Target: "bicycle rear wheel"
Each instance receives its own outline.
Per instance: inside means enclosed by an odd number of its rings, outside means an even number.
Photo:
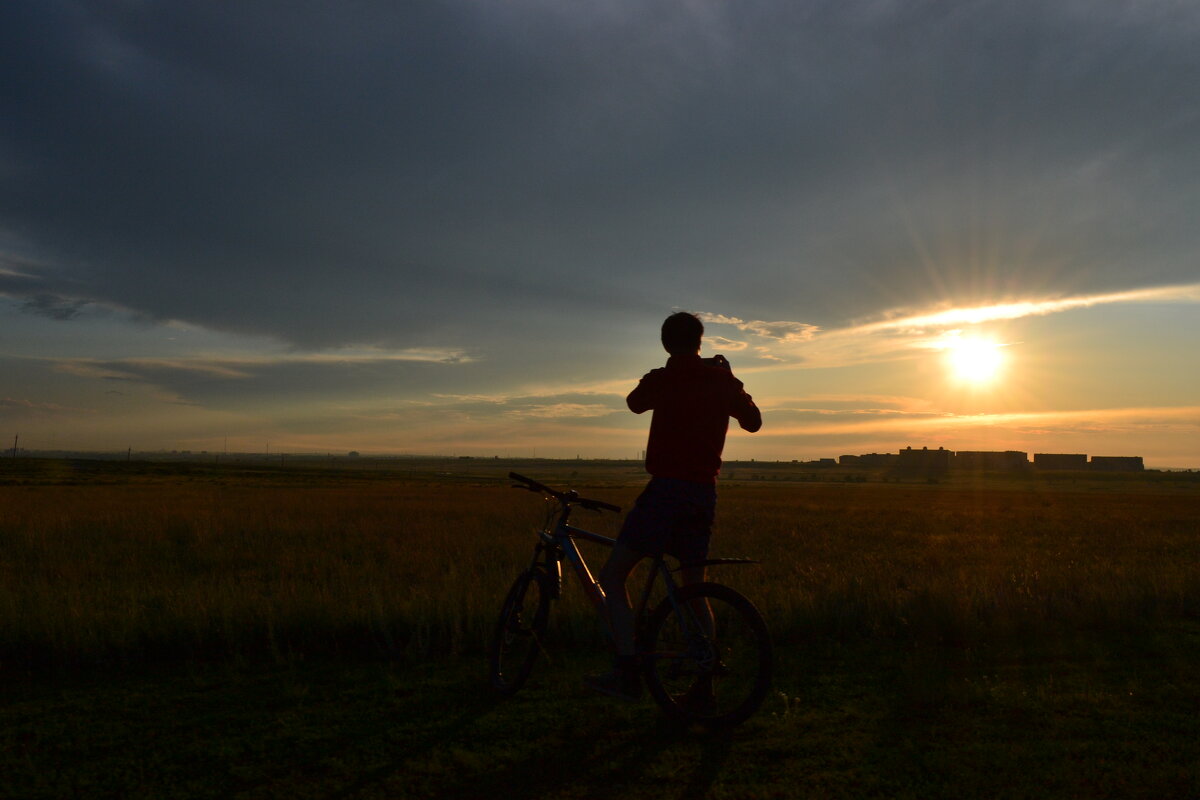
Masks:
[[[744,721],[760,707],[770,686],[772,673],[773,649],[765,622],[751,602],[732,588],[713,583],[700,583],[680,588],[673,605],[669,596],[657,606],[647,621],[642,644],[645,679],[650,693],[667,715],[683,723],[697,723],[710,728],[732,727]],[[712,623],[705,621],[704,605],[711,609]]]
[[[519,575],[508,592],[494,630],[489,656],[490,678],[493,687],[506,695],[518,691],[528,678],[536,658],[542,647],[543,636],[546,628],[551,597],[548,576],[531,568]]]

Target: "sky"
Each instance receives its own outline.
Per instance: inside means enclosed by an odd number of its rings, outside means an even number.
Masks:
[[[697,312],[707,325],[702,354],[723,353],[764,412],[761,433],[730,432],[725,458],[808,459],[921,446],[1143,456],[1148,466],[1200,468],[1200,91],[1200,3],[1164,0],[889,1],[534,0],[352,3],[8,0],[0,6],[0,438],[33,449],[245,451],[635,458],[644,447],[649,418],[628,412],[623,399],[643,374],[665,362],[658,327],[676,309]]]

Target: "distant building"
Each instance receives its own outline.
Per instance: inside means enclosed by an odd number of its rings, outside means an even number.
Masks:
[[[1093,456],[1089,464],[1087,454],[1072,454],[1036,453],[1031,463],[1025,451],[951,451],[939,446],[936,450],[925,447],[918,449],[908,446],[896,454],[878,453],[841,455],[836,462],[842,466],[866,468],[892,467],[907,472],[929,473],[950,470],[967,470],[993,472],[1013,472],[1028,469],[1031,465],[1040,470],[1144,471],[1143,459],[1139,456]],[[834,459],[821,459],[802,463],[806,466],[833,466]]]
[[[897,454],[896,465],[898,469],[915,472],[943,472],[949,470],[952,452],[941,447],[935,450],[931,450],[927,447],[917,450],[911,447],[906,447]]]
[[[857,465],[864,467],[883,467],[892,466],[897,460],[898,456],[895,454],[887,454],[872,453],[859,455]]]
[[[1092,470],[1103,471],[1144,471],[1143,457],[1138,456],[1093,456],[1089,465]]]
[[[1029,464],[1027,453],[1019,451],[958,451],[952,456],[951,465],[957,469],[968,469],[982,471],[1015,471],[1025,469]]]
[[[897,456],[892,454],[869,453],[871,454],[851,455],[841,455],[836,462],[842,466],[867,467],[880,467],[891,466],[896,462]]]
[[[1041,470],[1084,470],[1088,467],[1086,454],[1057,454],[1035,453],[1033,463],[1035,467]]]

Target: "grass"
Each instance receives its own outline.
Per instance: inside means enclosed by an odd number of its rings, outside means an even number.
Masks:
[[[666,729],[650,704],[622,705],[581,693],[578,679],[605,659],[594,618],[573,585],[553,617],[552,650],[525,691],[502,704],[484,686],[482,652],[503,592],[530,550],[541,504],[497,479],[510,465],[436,465],[423,471],[114,466],[25,464],[0,481],[0,796],[474,797],[1175,796],[1198,794],[1200,676],[1200,506],[1192,483],[1013,481],[924,484],[746,480],[722,485],[715,553],[760,557],[761,566],[723,568],[718,576],[748,593],[764,612],[779,647],[775,690],[761,713],[729,737]],[[518,470],[627,506],[639,489],[627,465],[556,464]],[[581,515],[579,523],[612,534],[619,520]]]
[[[496,482],[474,484],[401,478],[310,482],[312,474],[279,472],[256,486],[239,473],[223,480],[180,475],[174,480],[0,486],[0,668],[19,672],[169,661],[369,653],[405,660],[480,652],[508,584],[529,555],[541,511],[539,499]],[[762,566],[720,569],[719,577],[751,595],[781,641],[881,639],[903,645],[966,645],[1008,639],[1110,636],[1166,620],[1195,618],[1200,607],[1200,515],[1195,491],[1090,491],[882,484],[803,484],[732,485],[722,489],[714,553],[758,557]],[[557,638],[573,644],[598,644],[592,611],[571,591],[555,616]],[[639,489],[626,480],[623,485],[597,486],[590,492],[628,507]],[[580,518],[582,523],[612,535],[619,520],[611,515]]]

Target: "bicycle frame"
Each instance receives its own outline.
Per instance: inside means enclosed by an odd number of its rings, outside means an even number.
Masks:
[[[608,616],[604,591],[592,574],[588,565],[575,540],[581,539],[611,547],[617,542],[614,538],[580,528],[569,523],[571,509],[570,505],[562,505],[551,530],[550,519],[553,513],[548,518],[539,538],[531,565],[535,566],[545,553],[545,569],[553,581],[552,596],[556,599],[561,596],[563,578],[561,565],[564,559],[570,564],[589,600],[607,624]],[[678,587],[661,555],[651,556],[652,564],[634,612],[634,620],[643,620],[651,595],[656,577],[661,576],[666,594],[673,607],[678,607],[675,597]],[[741,559],[714,559],[713,563],[739,563]]]

